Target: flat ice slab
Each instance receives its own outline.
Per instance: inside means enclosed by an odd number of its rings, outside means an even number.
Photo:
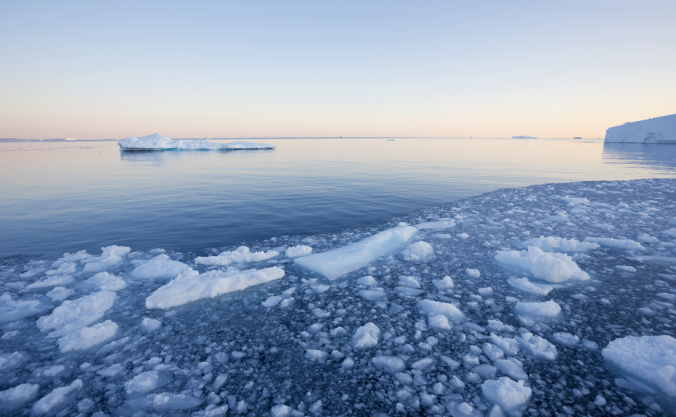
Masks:
[[[404,226],[389,229],[347,246],[321,253],[294,259],[295,263],[314,272],[324,275],[328,279],[333,280],[343,275],[356,270],[397,249],[411,238],[419,230],[414,227]]]
[[[622,125],[609,128],[606,132],[605,143],[616,142],[653,143],[676,143],[676,114],[673,115],[663,116],[635,122],[629,122]]]
[[[117,143],[122,150],[133,151],[151,151],[174,150],[243,150],[272,149],[276,148],[276,145],[261,143],[240,141],[228,143],[218,143],[207,140],[173,140],[158,133],[141,137],[128,137]]]

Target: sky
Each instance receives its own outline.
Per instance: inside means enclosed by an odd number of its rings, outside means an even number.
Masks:
[[[278,1],[0,1],[0,138],[63,138],[96,139],[140,136],[158,132],[173,138],[208,137],[327,137],[331,136],[458,137],[510,137],[515,134],[542,137],[604,137],[606,128],[627,122],[676,113],[676,1],[645,0],[523,1]]]

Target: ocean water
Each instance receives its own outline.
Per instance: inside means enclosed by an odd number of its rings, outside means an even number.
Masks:
[[[219,152],[207,151],[121,152],[115,142],[0,142],[0,256],[44,254],[48,258],[83,249],[95,254],[101,247],[113,244],[129,246],[134,250],[160,248],[204,253],[204,249],[292,234],[310,234],[362,226],[398,215],[499,189],[549,183],[666,177],[673,178],[676,173],[676,148],[666,145],[606,144],[599,140],[423,139],[273,139],[266,141],[277,145],[277,150]]]

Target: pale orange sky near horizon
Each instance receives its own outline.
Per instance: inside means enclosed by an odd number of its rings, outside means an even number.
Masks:
[[[301,1],[283,4],[265,1],[246,3],[202,1],[186,4],[156,2],[103,4],[67,3],[0,2],[0,54],[4,58],[0,86],[0,138],[61,138],[96,139],[141,136],[157,132],[173,138],[206,137],[509,137],[516,135],[556,138],[576,137],[603,138],[607,128],[629,122],[676,113],[676,27],[670,19],[676,14],[676,2],[654,1],[649,4],[623,0],[543,4],[533,1],[485,2],[361,2],[321,3]]]

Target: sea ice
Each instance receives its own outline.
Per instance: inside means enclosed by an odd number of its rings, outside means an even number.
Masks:
[[[58,267],[64,263],[73,262],[77,262],[82,261],[91,257],[86,250],[81,250],[74,254],[64,253],[63,257],[52,263],[52,267]]]
[[[432,281],[434,285],[438,290],[443,291],[450,290],[454,288],[454,283],[450,276],[445,276],[443,279],[439,280],[432,280]]]
[[[498,251],[494,258],[500,263],[532,274],[535,278],[549,282],[556,283],[562,282],[569,279],[584,280],[589,280],[590,278],[588,274],[580,269],[570,256],[564,254],[544,252],[540,249],[536,247],[528,247],[528,251]]]
[[[32,401],[37,397],[40,385],[35,384],[24,383],[0,392],[0,411],[13,411],[18,409],[28,402]]]
[[[360,285],[369,286],[373,286],[377,285],[377,282],[372,276],[368,275],[370,276],[365,276],[356,280],[356,283]]]
[[[119,147],[124,150],[164,150],[177,149],[183,145],[182,140],[172,140],[165,136],[158,133],[153,134],[141,137],[130,137],[118,142]]]
[[[466,275],[472,278],[479,278],[480,276],[481,275],[479,270],[477,269],[469,269],[469,268],[465,270],[466,274]]]
[[[309,246],[305,245],[299,245],[292,247],[288,248],[285,252],[285,255],[290,258],[295,258],[304,256],[308,255],[312,252],[313,248]]]
[[[440,219],[436,221],[430,222],[426,222],[420,223],[414,226],[415,227],[420,230],[433,229],[445,229],[453,227],[456,225],[455,220],[446,218],[448,219]]]
[[[42,304],[37,300],[32,300],[18,301],[12,300],[12,296],[8,293],[4,293],[0,298],[0,323],[4,323],[11,322],[35,315],[45,312],[49,308]]]
[[[542,360],[552,361],[556,359],[558,353],[556,347],[545,339],[539,336],[536,336],[528,332],[521,335],[520,344],[523,349],[535,357]]]
[[[295,259],[295,263],[314,272],[324,275],[328,279],[333,280],[345,274],[361,268],[386,254],[395,250],[411,238],[418,230],[413,227],[408,226],[391,228],[352,244],[336,249]]]
[[[189,269],[165,285],[153,292],[146,300],[146,308],[151,309],[157,308],[166,309],[181,305],[204,298],[213,298],[219,295],[235,291],[239,291],[249,287],[282,278],[284,274],[284,270],[278,267],[272,267],[259,270],[254,269],[242,271],[223,271],[215,270],[200,274],[196,271]]]
[[[626,239],[605,238],[591,237],[586,237],[583,242],[591,243],[595,243],[605,247],[608,247],[616,249],[632,251],[642,251],[646,249],[638,242],[632,240]]]
[[[515,307],[515,312],[521,317],[525,317],[535,321],[546,320],[551,320],[557,318],[561,312],[561,308],[557,303],[552,300],[545,302],[518,302]]]
[[[405,365],[403,360],[398,357],[394,356],[377,356],[372,358],[372,363],[376,368],[384,370],[388,372],[393,373],[399,372],[405,369]]]
[[[530,246],[537,247],[546,252],[584,252],[599,248],[600,244],[589,242],[581,242],[575,239],[568,239],[550,236],[548,237],[541,236],[540,238],[528,240],[523,243],[523,247],[527,248]]]
[[[87,295],[72,301],[66,300],[58,307],[54,309],[50,315],[41,317],[37,321],[37,327],[43,332],[51,330],[50,337],[60,337],[76,331],[97,321],[102,318],[105,312],[111,308],[116,298],[116,293],[107,291],[103,291]]]
[[[352,344],[355,349],[368,349],[374,347],[378,344],[378,339],[380,334],[380,330],[375,324],[371,323],[367,323],[357,329],[352,337]]]
[[[82,261],[85,262],[84,271],[87,272],[99,272],[107,269],[121,262],[123,256],[127,255],[132,250],[128,247],[124,247],[114,245],[102,248],[102,255],[98,257],[88,257]]]
[[[58,341],[59,348],[62,353],[70,351],[83,350],[102,343],[114,337],[118,329],[118,325],[108,319],[107,321],[87,327],[82,328],[81,330],[72,332],[62,337]]]
[[[434,255],[434,251],[431,245],[426,242],[420,241],[412,244],[407,247],[402,253],[405,261],[421,262],[425,262],[433,259]]]
[[[157,330],[161,327],[161,321],[154,319],[145,317],[142,321],[140,325],[143,330],[149,333],[153,332]]]
[[[580,340],[578,336],[565,332],[557,332],[552,335],[553,340],[558,343],[567,347],[572,348],[579,344]]]
[[[483,394],[489,402],[499,406],[506,415],[514,417],[520,417],[525,410],[532,392],[531,388],[524,386],[524,381],[514,381],[507,377],[502,377],[496,380],[489,380],[483,383],[481,387]]]
[[[635,379],[648,386],[656,388],[669,397],[676,397],[676,339],[667,335],[659,336],[629,336],[611,341],[602,351],[602,355],[607,364],[618,371],[629,379]]]
[[[73,282],[74,278],[69,275],[57,275],[55,276],[51,276],[41,281],[36,282],[28,285],[25,289],[34,289],[41,288],[50,287],[68,284]]]
[[[172,260],[165,254],[161,254],[135,268],[131,273],[132,277],[139,279],[173,279],[183,272],[190,268],[189,266],[181,262]]]
[[[57,388],[42,398],[33,405],[32,412],[33,415],[41,415],[49,412],[56,407],[61,405],[67,401],[70,394],[74,391],[80,390],[84,384],[80,379],[76,379],[68,386],[61,387]]]
[[[217,256],[199,257],[195,258],[195,263],[207,265],[226,266],[235,263],[256,262],[266,260],[278,256],[279,252],[275,251],[261,252],[254,252],[253,254],[247,246],[242,246],[234,251],[229,251],[223,252]]]
[[[418,302],[418,309],[423,313],[429,315],[441,315],[445,316],[448,320],[455,321],[463,321],[465,318],[464,314],[454,305],[449,303],[433,301],[434,300],[422,300]]]
[[[542,296],[546,295],[553,290],[553,287],[545,284],[541,284],[530,282],[526,277],[518,279],[516,278],[511,278],[507,280],[510,286],[522,291]]]
[[[119,291],[127,287],[126,282],[120,278],[107,272],[101,272],[86,280],[86,283],[100,290],[105,291],[110,291],[114,292]]]
[[[528,374],[523,371],[524,370],[512,361],[507,359],[496,359],[494,362],[495,365],[499,370],[515,380],[528,380]]]

